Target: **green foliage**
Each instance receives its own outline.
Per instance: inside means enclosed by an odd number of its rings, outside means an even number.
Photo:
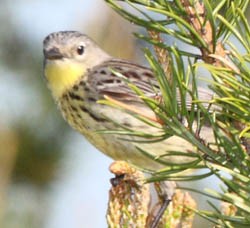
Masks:
[[[215,175],[222,183],[220,192],[209,189],[199,193],[215,199],[233,204],[238,211],[234,214],[223,214],[212,204],[213,211],[196,211],[203,217],[222,227],[248,227],[250,223],[250,137],[249,133],[250,125],[250,75],[249,71],[250,57],[250,27],[244,14],[249,2],[244,0],[218,0],[212,1],[178,0],[171,1],[163,0],[152,1],[142,0],[135,1],[131,0],[125,1],[106,0],[114,10],[132,23],[159,34],[164,38],[171,36],[178,45],[166,43],[149,35],[134,34],[139,38],[144,40],[156,47],[168,51],[169,65],[167,70],[171,77],[171,81],[166,79],[166,70],[157,57],[151,54],[150,50],[145,50],[146,57],[160,85],[163,101],[160,105],[134,89],[163,122],[166,135],[176,135],[193,144],[201,153],[190,153],[189,156],[193,156],[195,161],[184,164],[166,164],[158,157],[159,162],[166,165],[166,168],[154,173],[148,181],[174,180],[183,181],[193,181]],[[209,72],[211,78],[208,82],[208,87],[215,93],[211,100],[203,101],[199,100],[198,85],[199,69],[204,69]],[[215,141],[214,145],[207,143],[198,135],[204,125],[210,125],[213,130]],[[200,174],[184,175],[179,173],[188,169],[201,169],[208,170]],[[192,98],[191,108],[187,109],[187,95]],[[182,151],[176,151],[171,154],[186,156]],[[140,151],[150,157],[150,151]],[[176,98],[180,94],[180,103],[177,103]],[[186,119],[187,126],[183,125],[182,119]],[[194,122],[198,123],[194,130]]]

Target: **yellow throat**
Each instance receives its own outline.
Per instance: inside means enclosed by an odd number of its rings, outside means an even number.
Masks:
[[[53,61],[47,61],[45,65],[45,70],[44,72],[46,77],[48,81],[49,88],[50,88],[55,99],[56,100],[58,100],[63,94],[65,92],[71,88],[72,88],[75,83],[85,74],[86,70],[80,63],[76,63],[71,61],[58,61],[51,60]]]

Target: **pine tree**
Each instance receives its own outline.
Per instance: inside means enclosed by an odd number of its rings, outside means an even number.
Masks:
[[[142,98],[147,105],[152,108],[163,124],[167,126],[165,130],[166,135],[176,135],[193,144],[201,153],[189,153],[195,159],[184,164],[168,164],[164,170],[153,173],[147,182],[174,181],[195,181],[214,175],[221,181],[221,191],[216,191],[208,188],[198,193],[208,197],[208,201],[211,207],[211,211],[194,211],[199,215],[212,222],[218,227],[250,227],[250,221],[250,116],[250,27],[244,14],[248,4],[249,0],[205,0],[201,1],[195,0],[128,0],[124,1],[106,0],[111,7],[127,20],[145,29],[146,33],[142,34],[135,33],[136,37],[149,43],[154,49],[154,55],[150,49],[145,49],[145,55],[156,76],[161,88],[163,102],[159,103],[152,99],[146,98],[137,88],[133,88]],[[198,84],[205,79],[209,88],[214,94],[209,101],[200,101],[197,92]],[[208,143],[198,133],[204,124],[209,124],[213,130],[215,140],[214,144]],[[193,173],[184,176],[182,172],[189,169],[198,170],[206,170],[201,174]],[[186,96],[190,96],[193,102],[190,111],[186,107]],[[209,201],[211,199],[217,199],[223,206],[223,210],[217,207]],[[188,156],[181,151],[175,151],[173,155]],[[181,100],[180,104],[176,103],[177,90],[180,95]],[[209,78],[201,79],[205,71],[209,74]],[[143,153],[150,157],[150,151],[140,151]],[[197,128],[193,127],[195,121],[199,122]],[[183,118],[187,121],[186,126],[182,123]],[[194,189],[185,189],[185,190],[199,192]],[[171,43],[165,40],[171,39]]]

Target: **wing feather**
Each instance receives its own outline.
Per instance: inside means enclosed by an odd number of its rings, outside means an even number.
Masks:
[[[126,61],[113,59],[105,62],[97,66],[88,73],[87,82],[93,90],[92,92],[98,93],[99,97],[107,96],[111,98],[120,102],[138,102],[142,103],[143,102],[131,88],[127,84],[127,82],[112,72],[114,71],[120,73],[132,83],[136,86],[147,96],[151,98],[157,97],[158,100],[161,96],[159,85],[152,71],[148,68]],[[206,101],[210,101],[213,97],[213,93],[207,89],[199,87],[198,92],[199,100]],[[192,99],[189,93],[186,97],[186,103],[189,109],[192,103]],[[180,102],[180,97],[177,93],[178,102]],[[204,103],[205,107],[209,105]]]

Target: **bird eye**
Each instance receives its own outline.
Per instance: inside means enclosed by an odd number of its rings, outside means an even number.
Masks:
[[[81,45],[77,47],[77,52],[80,56],[81,55],[84,53],[84,47],[85,46]]]

